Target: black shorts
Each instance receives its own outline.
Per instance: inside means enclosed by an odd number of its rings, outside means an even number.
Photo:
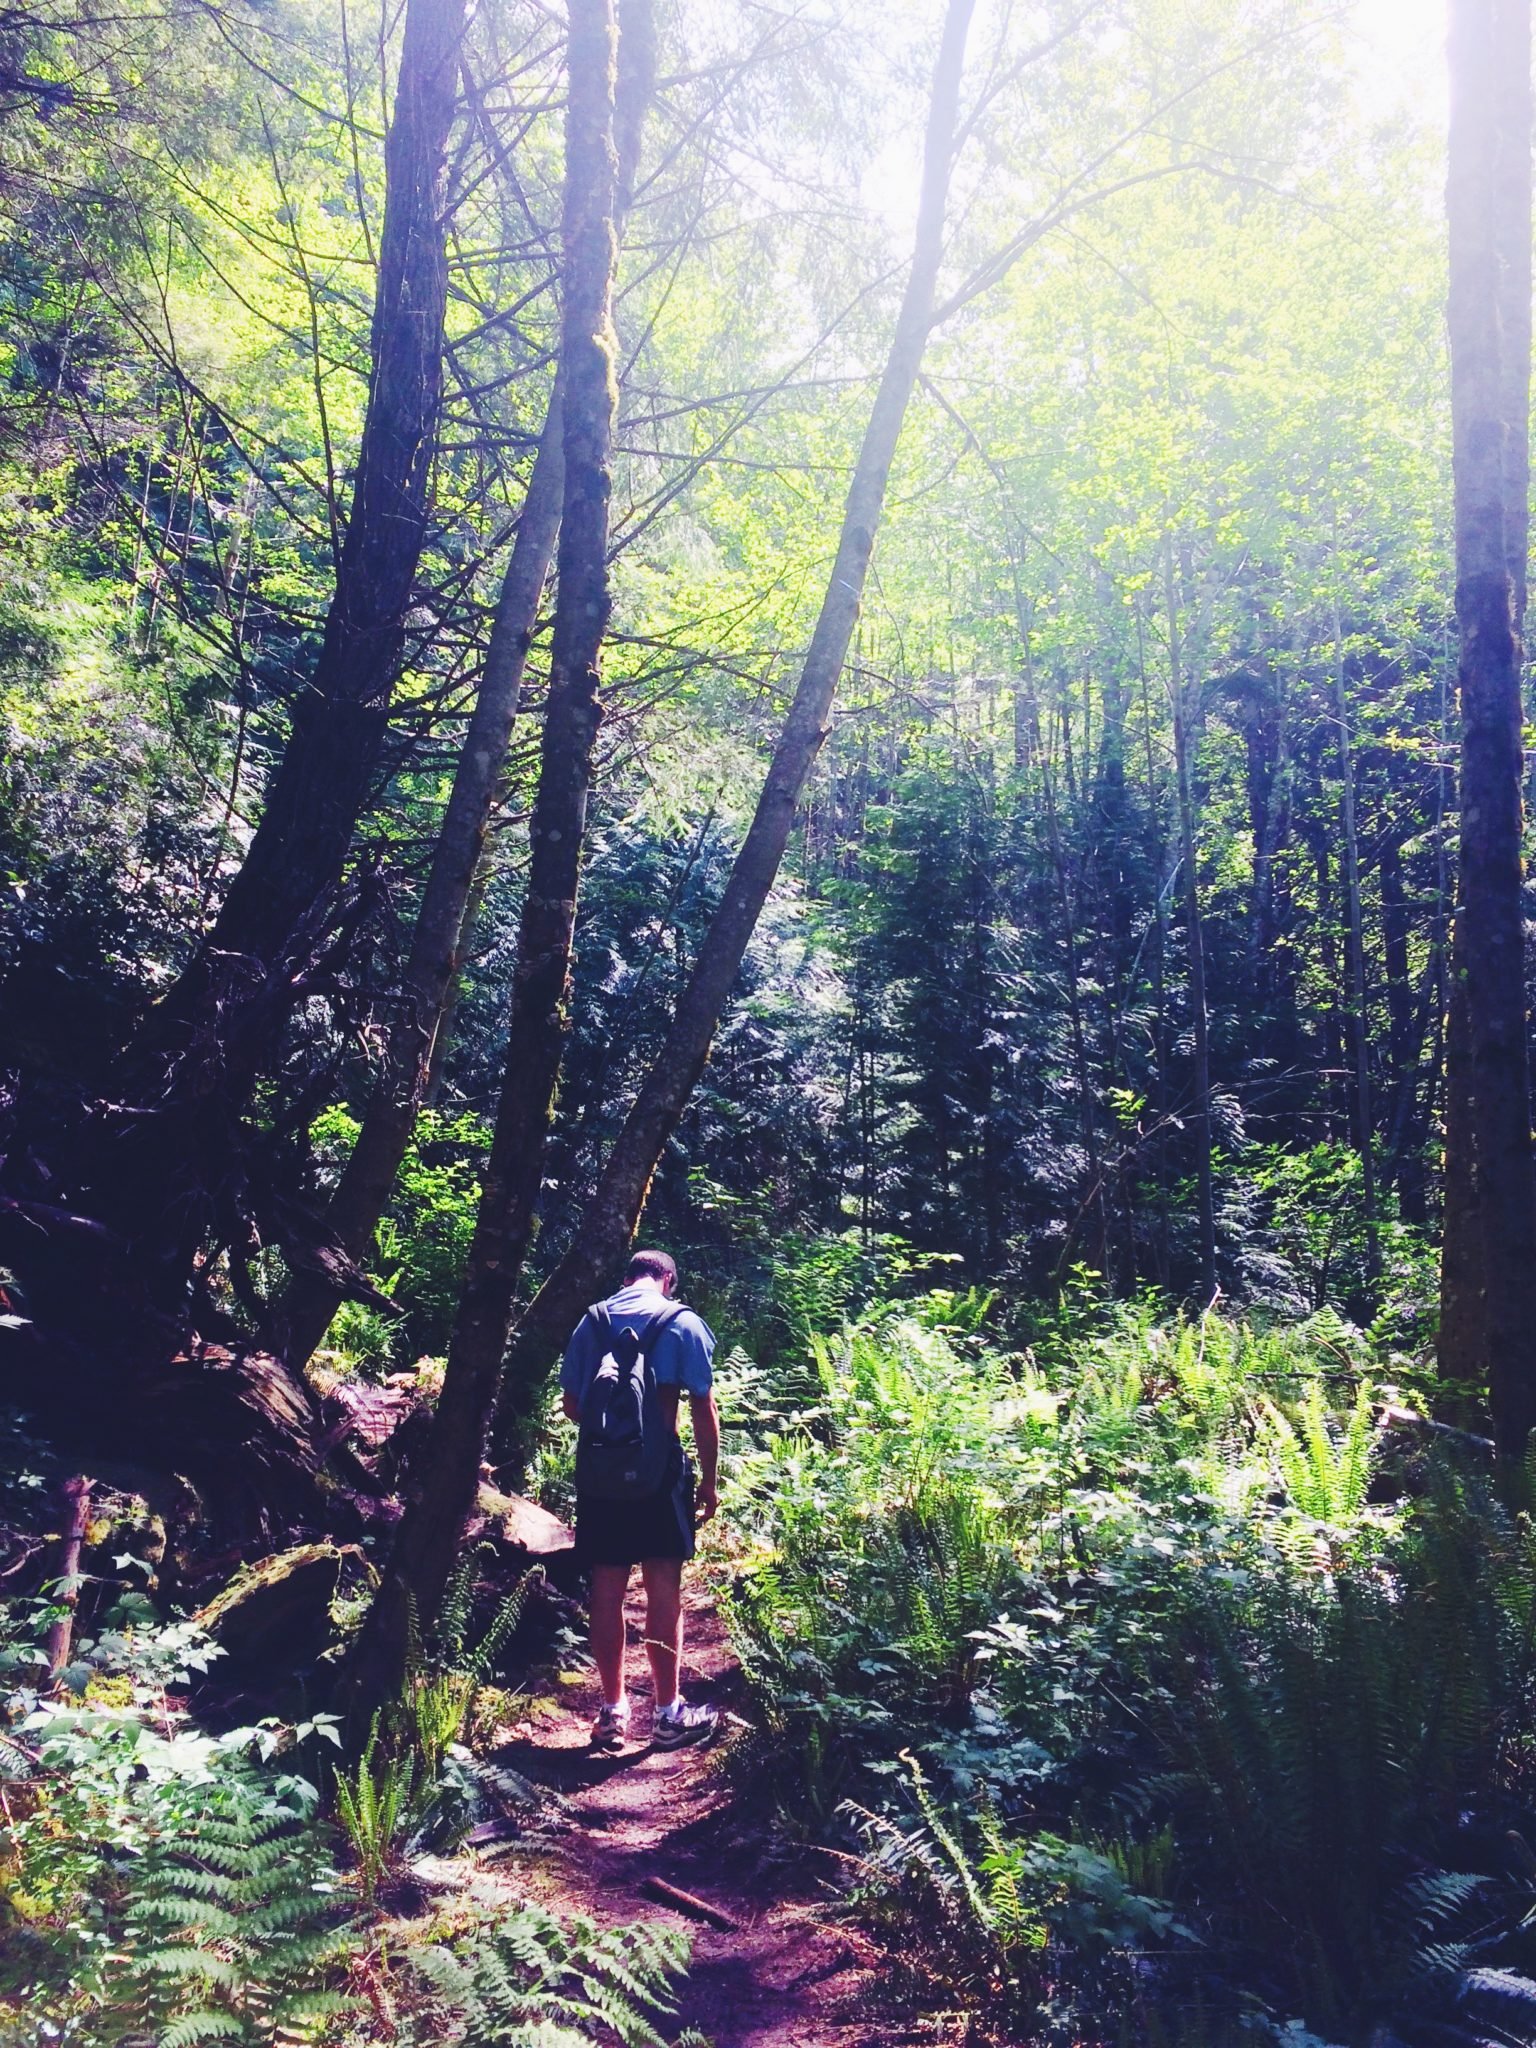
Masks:
[[[654,1559],[692,1559],[695,1549],[695,1478],[693,1464],[679,1444],[674,1456],[672,1477],[655,1494],[628,1500],[611,1500],[577,1496],[575,1555],[579,1565],[632,1565]]]

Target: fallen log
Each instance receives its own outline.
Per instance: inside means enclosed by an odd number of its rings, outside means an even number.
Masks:
[[[346,1550],[330,1544],[308,1544],[269,1557],[243,1571],[194,1617],[227,1655],[227,1673],[243,1677],[292,1670],[317,1658],[335,1636],[331,1611]]]

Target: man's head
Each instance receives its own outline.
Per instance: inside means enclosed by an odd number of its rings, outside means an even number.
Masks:
[[[625,1284],[641,1281],[652,1281],[666,1295],[674,1294],[677,1283],[677,1268],[671,1256],[662,1250],[639,1250],[630,1259],[625,1275]]]

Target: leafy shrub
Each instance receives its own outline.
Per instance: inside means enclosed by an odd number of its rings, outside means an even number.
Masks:
[[[1067,1967],[1078,1975],[1108,1961],[1095,1987],[1100,1997],[1127,1999],[1131,1978],[1113,1965],[1138,1946],[1188,1938],[1169,1906],[1135,1892],[1112,1857],[1044,1831],[1012,1833],[985,1796],[966,1811],[946,1811],[931,1793],[916,1762],[907,1757],[911,1811],[904,1819],[851,1804],[845,1809],[866,1844],[858,1879],[866,1901],[896,1918],[921,1973],[1000,2022],[1038,2010],[1055,1973]],[[1071,1960],[1050,1953],[1053,1944]]]
[[[813,1807],[828,1814],[860,1761],[891,1758],[908,1743],[966,1720],[979,1677],[973,1635],[1023,1581],[1000,1505],[1002,1475],[1012,1470],[1020,1491],[1048,1480],[1050,1461],[1030,1423],[1017,1436],[997,1426],[1000,1405],[1011,1414],[1015,1384],[995,1361],[963,1355],[947,1331],[906,1314],[890,1312],[813,1346],[816,1405],[789,1411],[757,1457],[737,1461],[742,1490],[764,1503],[773,1547],[739,1576],[726,1601],[739,1652],[760,1694],[769,1730],[803,1766],[802,1789]],[[1054,1431],[1055,1402],[1036,1419]]]
[[[178,2048],[209,2038],[262,2044],[294,2039],[346,2005],[335,1987],[349,1919],[315,1814],[316,1789],[291,1773],[264,1773],[249,1760],[253,1730],[215,1739],[178,1728],[167,1736],[148,1726],[136,1708],[39,1709],[26,1721],[8,1762],[15,1777],[4,1844],[6,1903],[15,1926],[1,1998],[21,2000],[33,2024],[83,2048],[150,2039]]]
[[[1287,1567],[1191,1578],[1178,1603],[1176,1628],[1148,1646],[1140,1681],[1165,1765],[1151,1796],[1173,1818],[1186,1892],[1313,2025],[1354,2038],[1390,2015],[1400,2030],[1433,2018],[1448,2025],[1473,1987],[1467,1973],[1500,1949],[1534,1962],[1514,1934],[1529,1900],[1529,1883],[1511,1884],[1508,1848],[1497,1822],[1526,1818],[1536,1631],[1536,1542],[1529,1527],[1509,1521],[1480,1484],[1443,1469],[1434,1492],[1382,1546]]]
[[[759,1399],[740,1480],[757,1518],[726,1605],[793,1805],[828,1825],[841,1798],[865,1845],[865,1869],[945,1984],[991,1993],[1076,2041],[1100,2038],[1114,2009],[1171,2038],[1247,2039],[1241,2015],[1298,2013],[1332,2040],[1521,2038],[1536,1940],[1524,1924],[1532,1887],[1512,1848],[1534,1836],[1536,1535],[1500,1511],[1484,1482],[1417,1450],[1415,1498],[1388,1498],[1368,1341],[1328,1309],[1288,1328],[1157,1317],[1146,1303],[1096,1313],[1075,1346],[1055,1332],[1049,1379],[1031,1357],[1005,1359],[915,1313],[886,1308],[814,1350],[816,1401]],[[1208,1963],[1193,1944],[1163,1939],[1182,1927],[1211,1945]]]
[[[558,2048],[654,2043],[689,1948],[681,1931],[647,1925],[600,1930],[509,1898],[492,1911],[467,1902],[412,1929],[367,1913],[378,1872],[357,1883],[337,1875],[315,1784],[288,1767],[295,1747],[336,1730],[325,1716],[292,1730],[265,1725],[211,1737],[192,1726],[166,1687],[186,1647],[175,1630],[127,1648],[120,1703],[33,1702],[15,1732],[0,1731],[0,1929],[0,2042],[25,2048],[42,2039],[70,2048],[185,2048],[213,2039],[270,2048],[355,2040],[379,2018],[398,2042]],[[449,1685],[442,1670],[420,1666],[393,1813],[376,1746],[360,1772],[344,1774],[357,1804],[373,1796],[368,1827],[392,1859],[407,1809],[430,1808],[470,1689],[516,1621],[521,1599],[502,1603],[478,1646],[466,1646],[469,1570],[456,1581],[445,1621],[468,1669]]]

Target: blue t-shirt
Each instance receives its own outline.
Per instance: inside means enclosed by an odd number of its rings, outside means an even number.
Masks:
[[[712,1387],[712,1360],[716,1339],[706,1323],[691,1309],[683,1308],[660,1335],[650,1356],[658,1386],[675,1386],[695,1397],[708,1395]],[[560,1376],[560,1386],[581,1404],[604,1352],[598,1326],[588,1310],[567,1343]],[[602,1304],[616,1328],[641,1328],[656,1312],[667,1305],[667,1298],[655,1284],[643,1281],[627,1285]]]

